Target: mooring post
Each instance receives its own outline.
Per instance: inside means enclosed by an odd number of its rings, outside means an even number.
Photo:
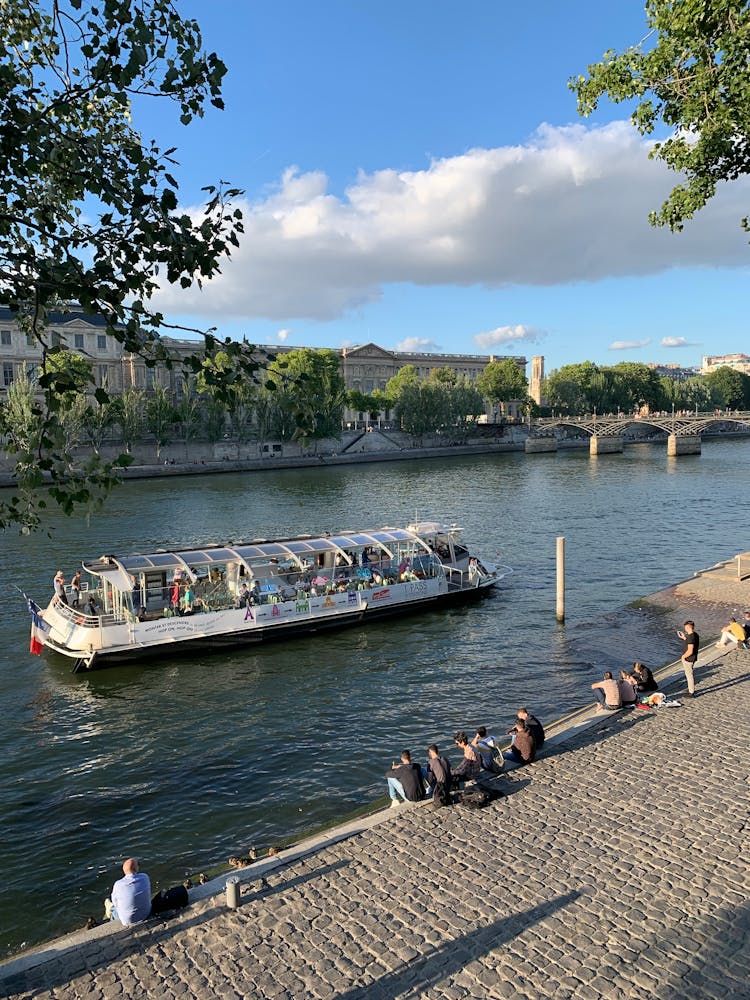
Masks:
[[[556,615],[557,622],[563,623],[565,619],[565,540],[564,536],[557,536],[556,559],[556,566],[557,570],[556,574],[557,588]]]

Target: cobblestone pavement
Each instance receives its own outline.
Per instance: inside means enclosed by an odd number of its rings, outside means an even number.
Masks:
[[[533,765],[502,778],[508,796],[482,810],[417,808],[396,809],[386,823],[270,874],[259,894],[245,890],[240,910],[227,911],[222,895],[197,902],[170,922],[145,925],[80,947],[0,985],[17,997],[106,999],[118,997],[253,998],[538,998],[653,998],[657,1000],[750,997],[750,885],[748,877],[748,803],[750,755],[750,653],[736,650],[698,672],[698,698],[677,708],[609,715]]]

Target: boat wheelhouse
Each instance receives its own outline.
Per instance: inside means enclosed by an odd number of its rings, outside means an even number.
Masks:
[[[175,652],[175,644],[219,648],[312,632],[467,599],[487,591],[505,574],[477,559],[460,541],[457,526],[425,521],[404,527],[223,544],[123,556],[107,555],[82,563],[83,579],[79,592],[65,587],[65,601],[55,595],[42,614],[44,646],[75,660],[74,671],[90,669],[101,664]]]

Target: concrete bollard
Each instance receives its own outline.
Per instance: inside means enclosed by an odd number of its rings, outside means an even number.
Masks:
[[[228,908],[233,909],[239,908],[241,899],[240,880],[236,875],[227,879],[226,884],[226,903]]]

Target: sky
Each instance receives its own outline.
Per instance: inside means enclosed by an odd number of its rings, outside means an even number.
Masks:
[[[169,320],[255,343],[337,348],[371,342],[396,351],[544,356],[546,370],[587,359],[606,366],[630,360],[694,366],[707,354],[749,352],[746,300],[750,248],[739,221],[747,212],[749,180],[728,184],[680,235],[649,226],[648,217],[679,178],[647,157],[649,143],[629,123],[630,108],[605,101],[590,119],[580,119],[567,81],[612,48],[618,51],[646,35],[643,0],[528,0],[524,5],[494,0],[243,0],[179,0],[180,11],[200,21],[206,47],[217,52],[229,68],[223,91],[226,106],[183,128],[170,105],[151,101],[135,107],[135,125],[165,147],[176,145],[181,206],[198,213],[202,186],[224,180],[244,190],[245,235],[220,275],[200,291],[166,287],[156,298]]]

